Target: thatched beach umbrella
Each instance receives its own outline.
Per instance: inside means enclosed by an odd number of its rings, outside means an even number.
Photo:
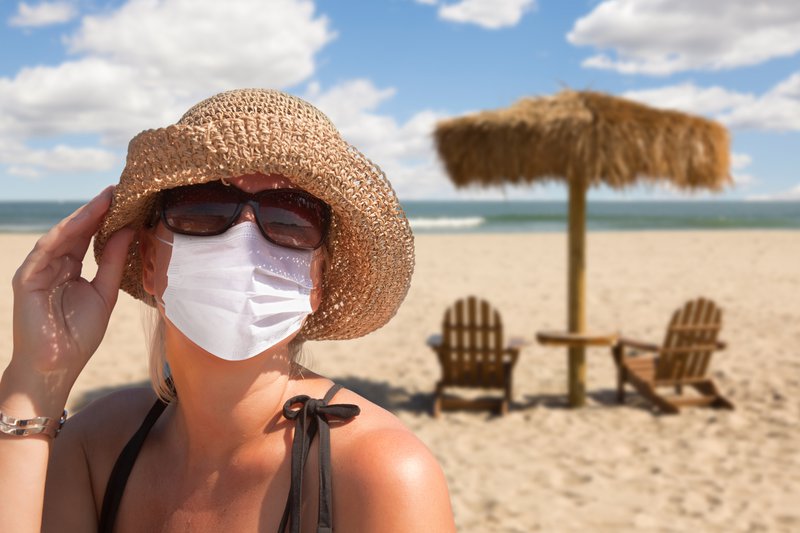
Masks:
[[[482,112],[440,122],[435,131],[436,146],[451,180],[459,187],[477,184],[481,186],[567,180],[569,188],[568,332],[585,333],[584,295],[585,291],[585,213],[586,191],[589,186],[603,184],[618,189],[643,181],[668,183],[677,188],[687,190],[705,189],[718,190],[729,183],[729,141],[726,129],[717,123],[683,113],[655,109],[632,101],[599,93],[565,90],[554,96],[524,99],[505,109]],[[569,347],[569,375],[570,405],[579,406],[585,402],[585,352],[583,346]]]

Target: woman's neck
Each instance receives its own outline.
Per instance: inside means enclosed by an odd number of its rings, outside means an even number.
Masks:
[[[292,364],[287,342],[283,342],[266,352],[247,360],[231,362],[216,357],[199,348],[177,331],[167,332],[166,345],[171,374],[179,397],[173,411],[176,445],[182,448],[189,460],[206,461],[225,460],[238,450],[253,445],[263,445],[267,434],[281,425],[283,405],[291,379]]]

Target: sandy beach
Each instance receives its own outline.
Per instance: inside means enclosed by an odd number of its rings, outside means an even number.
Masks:
[[[737,410],[686,409],[679,416],[653,416],[632,394],[626,406],[614,404],[614,369],[608,349],[590,349],[587,354],[589,406],[580,410],[565,409],[566,354],[563,349],[540,346],[533,341],[538,329],[563,329],[566,318],[566,236],[560,233],[426,235],[417,237],[417,265],[411,291],[395,319],[385,328],[357,341],[307,343],[305,364],[396,413],[433,451],[447,474],[457,525],[460,532],[685,531],[800,531],[800,252],[800,231],[732,231],[728,232],[661,232],[593,233],[588,234],[587,317],[592,331],[616,331],[645,340],[660,342],[670,313],[687,299],[702,295],[714,299],[724,310],[722,337],[729,345],[712,360],[711,373]],[[514,374],[515,392],[511,413],[503,418],[481,413],[449,412],[436,421],[429,415],[434,385],[439,375],[438,363],[424,340],[439,329],[443,311],[456,299],[471,294],[487,298],[501,312],[508,334],[529,339]],[[107,390],[146,382],[147,373],[140,304],[122,294],[103,343],[77,382],[68,406],[74,409]],[[2,234],[0,328],[0,364],[6,365],[11,352],[11,276],[35,242],[37,235]],[[94,271],[94,260],[86,260],[86,275]]]

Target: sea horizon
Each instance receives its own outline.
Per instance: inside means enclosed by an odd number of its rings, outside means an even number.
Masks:
[[[696,200],[644,200],[611,199],[587,201],[587,231],[709,230],[759,229],[784,230],[800,229],[800,201],[784,200],[734,200],[730,199]],[[567,202],[563,200],[526,199],[522,200],[418,199],[400,200],[414,232],[420,234],[436,233],[549,232],[565,231],[567,224]],[[17,201],[0,201],[0,233],[39,233],[44,232],[85,202],[79,201],[52,201],[21,200]]]

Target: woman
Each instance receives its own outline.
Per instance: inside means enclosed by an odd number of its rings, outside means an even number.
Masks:
[[[0,384],[0,499],[4,528],[10,531],[288,531],[393,532],[454,530],[446,483],[434,457],[393,415],[293,362],[302,340],[355,338],[381,327],[393,316],[408,289],[413,263],[413,242],[407,221],[384,174],[341,138],[327,118],[304,101],[276,91],[242,90],[219,94],[193,107],[175,126],[142,132],[132,141],[119,186],[102,193],[43,236],[14,277],[14,354]],[[76,378],[101,341],[120,288],[156,308],[159,324],[150,359],[154,390],[123,390],[93,403],[59,428],[61,412]],[[99,271],[92,282],[80,278],[81,262],[93,235]]]

